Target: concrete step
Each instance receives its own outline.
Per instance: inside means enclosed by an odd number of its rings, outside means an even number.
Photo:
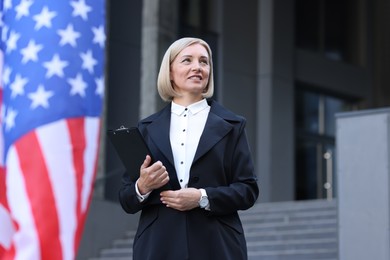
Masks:
[[[269,218],[285,216],[304,217],[312,217],[316,215],[332,214],[331,215],[337,214],[337,204],[333,201],[324,201],[316,202],[310,201],[308,202],[289,202],[261,203],[257,204],[253,207],[246,211],[240,211],[239,214],[243,219],[250,218],[250,216],[256,216],[260,215],[265,218]]]
[[[289,221],[289,220],[277,223],[272,222],[270,223],[257,223],[253,222],[249,223],[243,222],[243,226],[246,231],[251,231],[256,230],[263,231],[272,230],[274,231],[290,229],[309,229],[318,228],[333,227],[337,226],[337,218],[329,218],[327,219],[315,219],[307,220]]]
[[[317,239],[306,239],[294,240],[290,240],[258,241],[254,241],[247,243],[248,250],[252,252],[255,251],[274,251],[278,250],[280,251],[298,249],[308,249],[312,250],[317,249],[334,249],[337,245],[337,239],[329,238],[319,238]]]
[[[132,248],[110,248],[108,249],[103,249],[101,252],[101,256],[104,257],[127,257],[132,256],[133,251]]]
[[[248,258],[251,260],[312,260],[319,259],[317,260],[324,259],[337,259],[337,249],[291,249],[289,250],[277,250],[264,251],[266,250],[260,251],[248,251]]]
[[[263,231],[264,232],[258,231],[246,231],[245,234],[247,241],[254,241],[252,240],[265,241],[283,240],[300,239],[309,239],[330,238],[337,237],[337,227],[325,227],[323,228],[315,228],[302,230],[296,229],[288,229],[276,231],[271,230]]]

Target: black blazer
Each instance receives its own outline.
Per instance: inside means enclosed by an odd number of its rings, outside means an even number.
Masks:
[[[139,122],[139,128],[147,143],[155,160],[159,160],[166,166],[170,179],[169,183],[160,189],[152,192],[147,200],[141,203],[136,199],[135,186],[124,174],[123,183],[119,193],[120,202],[124,210],[129,213],[135,213],[142,210],[133,246],[133,260],[164,260],[199,259],[206,260],[225,259],[238,260],[247,259],[246,243],[241,222],[238,215],[238,210],[245,210],[254,205],[259,193],[256,176],[245,131],[246,120],[234,114],[214,101],[208,101],[211,108],[190,171],[190,176],[188,187],[201,188],[205,189],[209,198],[211,212],[198,208],[189,211],[181,212],[167,207],[161,203],[159,194],[163,190],[176,190],[181,188],[176,174],[169,137],[170,119],[171,115],[170,104],[160,111]]]

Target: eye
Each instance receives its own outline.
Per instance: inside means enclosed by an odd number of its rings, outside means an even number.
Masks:
[[[186,57],[188,58],[183,58],[182,61],[182,63],[187,63],[191,62],[190,58]]]
[[[200,60],[200,64],[201,63],[205,65],[208,65],[209,63],[207,59],[204,59]]]

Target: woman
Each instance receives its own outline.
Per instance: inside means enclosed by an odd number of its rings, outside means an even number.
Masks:
[[[138,127],[149,147],[154,163],[148,155],[140,168],[140,178],[134,183],[124,176],[123,185],[119,194],[121,205],[126,212],[131,213],[141,212],[138,229],[133,243],[133,259],[140,260],[225,259],[238,260],[247,258],[246,243],[241,222],[238,215],[238,210],[245,210],[253,206],[258,196],[259,191],[245,131],[245,119],[231,112],[214,101],[205,99],[212,96],[214,87],[213,82],[212,54],[209,45],[201,39],[193,38],[182,38],[173,43],[166,52],[163,58],[158,77],[158,90],[161,98],[170,103],[159,112],[139,122]]]

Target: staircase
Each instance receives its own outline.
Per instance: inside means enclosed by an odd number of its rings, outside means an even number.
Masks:
[[[336,201],[314,200],[316,201],[301,201],[269,203],[259,203],[249,210],[240,212],[241,219],[245,230],[248,250],[248,256],[249,260],[337,260],[338,256],[337,225],[337,206]],[[135,231],[128,231],[125,238],[113,241],[112,248],[102,250],[99,257],[89,260],[127,260],[132,259],[132,243]]]
[[[258,204],[250,210],[240,214],[245,230],[247,242],[249,260],[317,260],[336,260],[338,255],[337,206],[335,201],[314,200],[316,201],[283,202],[262,204]]]

